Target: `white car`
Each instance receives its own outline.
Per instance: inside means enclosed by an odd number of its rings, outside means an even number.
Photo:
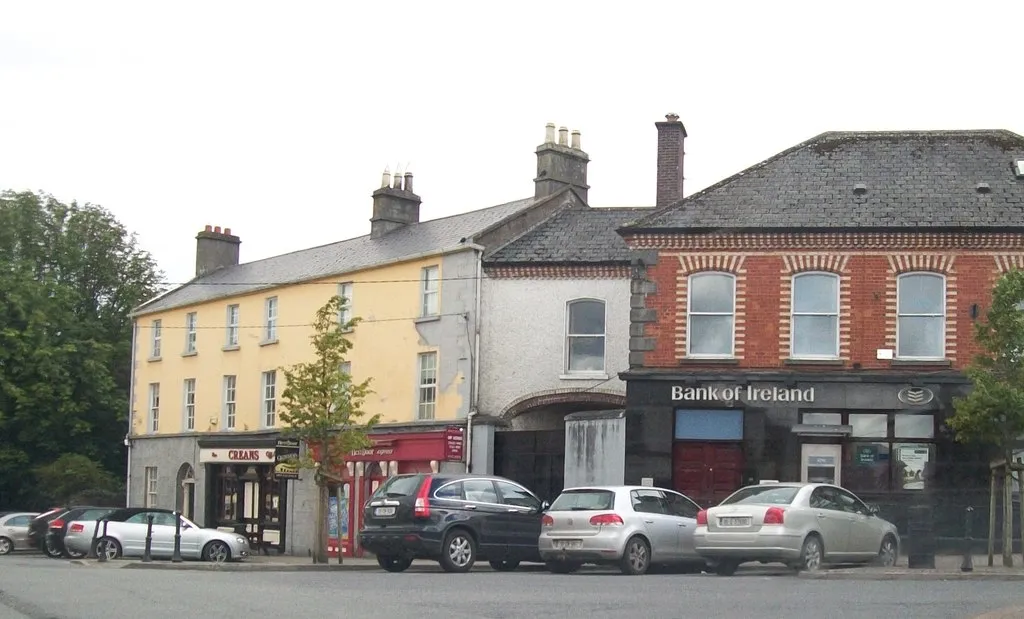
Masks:
[[[826,563],[857,563],[876,562],[884,566],[895,565],[899,552],[900,538],[895,525],[879,517],[877,508],[870,507],[849,491],[835,485],[812,483],[765,483],[740,488],[717,506],[699,512],[694,539],[696,551],[707,560],[719,575],[732,575],[741,563],[755,561],[765,563],[780,562],[800,570],[814,571]]]
[[[106,553],[107,558],[112,560],[123,557],[143,557],[149,517],[153,518],[151,545],[151,558],[171,558],[173,554],[175,527],[175,513],[169,510],[144,508],[122,508],[114,511],[99,521],[72,521],[63,542],[69,549],[84,553],[89,551],[98,524],[97,551]],[[183,559],[199,559],[216,562],[241,560],[249,556],[250,550],[247,538],[236,533],[201,527],[180,515],[180,552]],[[104,521],[106,521],[106,533],[104,534]]]

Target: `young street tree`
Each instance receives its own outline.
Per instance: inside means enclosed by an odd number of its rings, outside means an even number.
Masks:
[[[989,447],[1007,464],[1011,463],[1014,449],[1019,439],[1024,433],[1024,312],[1021,305],[1024,300],[1024,271],[1013,270],[1001,278],[994,289],[992,302],[986,321],[975,324],[975,336],[983,351],[965,371],[972,384],[972,389],[968,396],[954,400],[955,414],[946,422],[955,432],[958,441]],[[1009,515],[1004,515],[1004,540],[1012,526],[1012,504],[1009,492],[1004,492],[1004,499],[1007,503]],[[1003,555],[1005,564],[1012,564],[1012,548],[1004,543]]]
[[[366,414],[363,407],[366,396],[371,393],[370,379],[355,384],[350,376],[341,369],[352,343],[344,334],[358,324],[360,318],[354,318],[343,324],[339,323],[340,312],[348,300],[336,295],[316,312],[311,339],[314,357],[311,361],[283,368],[286,383],[281,402],[281,421],[289,428],[285,432],[299,439],[306,447],[298,465],[302,468],[312,470],[318,490],[314,563],[327,563],[329,488],[332,482],[340,482],[340,472],[350,451],[372,446],[367,432],[381,420],[379,413],[363,421]]]

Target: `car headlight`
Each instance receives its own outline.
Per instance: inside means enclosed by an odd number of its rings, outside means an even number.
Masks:
[[[236,537],[236,542],[243,545],[247,543],[247,540],[243,537]]]

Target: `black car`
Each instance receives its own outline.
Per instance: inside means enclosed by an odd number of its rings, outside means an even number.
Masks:
[[[52,558],[82,558],[84,554],[65,548],[63,541],[67,531],[68,524],[73,521],[98,521],[112,512],[115,508],[90,506],[76,506],[61,512],[48,523],[43,551]]]
[[[67,509],[66,507],[54,507],[38,515],[30,522],[28,534],[29,545],[46,553],[46,535],[49,523],[61,513]]]
[[[479,557],[486,559],[495,570],[513,571],[521,561],[542,562],[538,549],[542,512],[549,506],[520,484],[502,477],[465,474],[410,474],[392,477],[382,484],[364,505],[363,526],[358,537],[362,547],[376,555],[380,567],[391,572],[405,571],[415,559],[437,560],[447,572],[468,572]]]

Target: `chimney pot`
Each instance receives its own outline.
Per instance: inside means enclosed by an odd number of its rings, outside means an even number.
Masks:
[[[558,145],[568,146],[568,129],[564,126],[559,128],[558,135],[559,133],[558,140]]]
[[[404,190],[407,192],[413,192],[413,174],[410,172],[406,172],[404,175]]]
[[[215,226],[214,228],[214,232],[219,234],[220,232],[221,234],[221,227],[219,226]]]
[[[224,228],[224,234],[227,235],[231,235],[231,229],[229,228]]]
[[[670,113],[666,115],[666,120],[669,122],[675,122],[679,120],[679,116],[674,113]]]
[[[402,176],[400,172],[396,171],[393,177],[393,189],[402,189]]]
[[[381,188],[389,187],[391,183],[391,176],[390,171],[388,166],[386,166],[384,171],[382,175]]]
[[[547,123],[545,129],[545,138],[544,143],[549,144],[555,143],[555,131],[556,127],[554,123]]]
[[[205,231],[208,232],[212,232],[212,226],[208,224],[206,225],[205,226]]]
[[[581,148],[580,142],[581,140],[581,132],[578,130],[573,130],[571,134],[571,148],[578,150],[582,149]]]

